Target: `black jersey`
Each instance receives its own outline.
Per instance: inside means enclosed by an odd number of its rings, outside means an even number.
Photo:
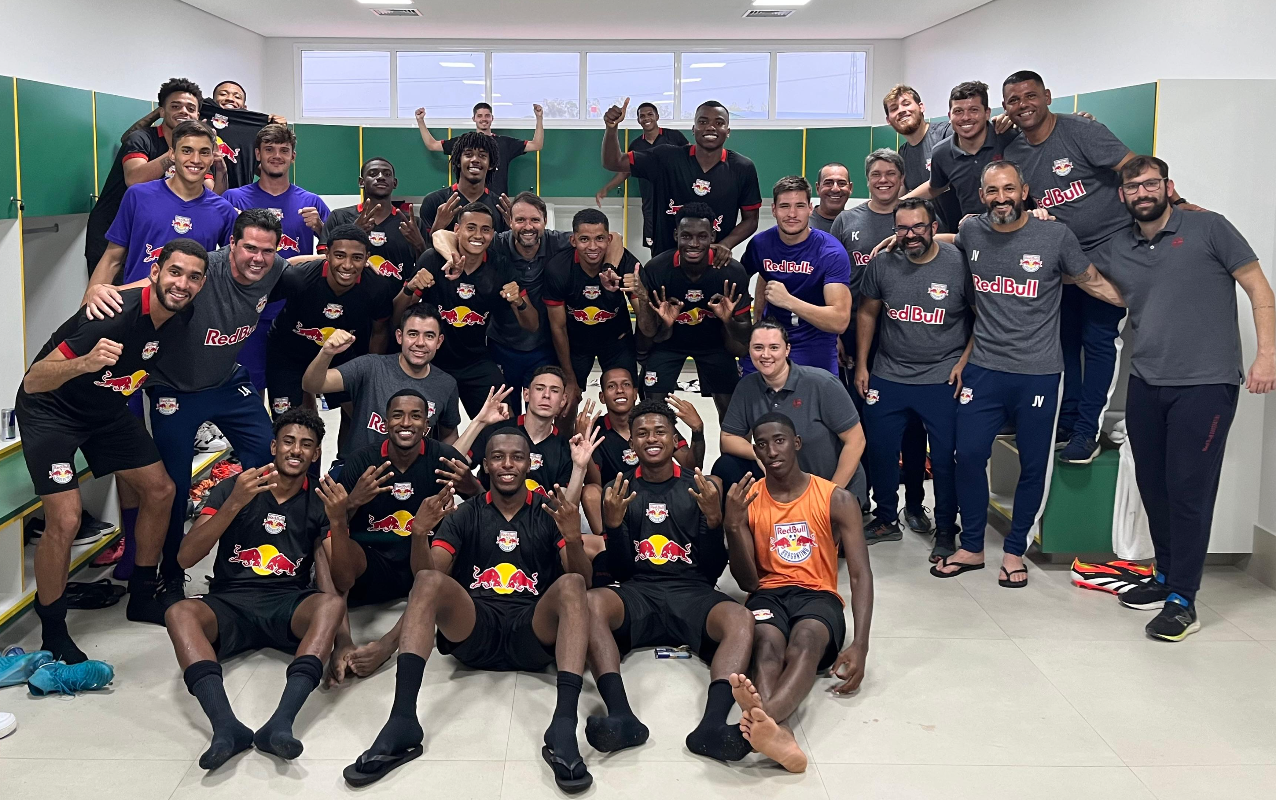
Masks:
[[[367,277],[367,268],[362,272],[354,285],[341,294],[335,292],[328,281],[329,265],[325,258],[305,263],[291,265],[280,280],[280,293],[288,297],[285,307],[275,320],[269,332],[268,348],[273,356],[304,367],[310,363],[333,332],[338,329],[346,330],[356,337],[352,346],[334,358],[333,367],[366,353],[374,321],[389,318],[393,311],[393,290],[386,282]]]
[[[432,546],[444,548],[454,556],[451,574],[478,601],[524,605],[535,603],[543,592],[564,572],[560,552],[565,543],[553,519],[543,505],[544,499],[529,491],[520,510],[509,520],[493,505],[490,492],[469,499],[443,521],[432,539]]]
[[[459,184],[453,184],[425,195],[420,206],[421,225],[431,233],[438,209],[445,204],[455,195],[459,195]],[[487,206],[492,212],[494,231],[499,232],[509,230],[500,211],[498,201],[500,194],[489,188],[485,188],[483,193],[478,201]],[[460,196],[461,207],[470,204],[468,200]],[[454,217],[449,229],[454,226],[458,219]]]
[[[445,259],[433,250],[427,250],[416,263],[412,274],[421,269],[428,269],[434,278],[434,285],[421,292],[422,299],[437,305],[444,324],[444,339],[433,363],[446,371],[458,369],[492,357],[487,345],[487,327],[494,317],[515,314],[509,304],[501,297],[501,288],[515,279],[513,268],[500,256],[490,249],[484,253],[482,263],[471,273],[462,273],[455,279],[448,279],[444,273]]]
[[[227,188],[232,189],[251,184],[256,180],[258,165],[255,154],[255,139],[259,130],[270,122],[269,114],[243,109],[223,109],[210,99],[204,98],[200,108],[200,119],[212,126],[218,137],[215,143],[215,149],[222,157],[227,173]]]
[[[569,440],[554,426],[549,436],[537,443],[532,443],[530,451],[530,467],[525,483],[528,490],[543,496],[557,484],[567,488],[573,468]],[[479,434],[469,454],[471,463],[479,468],[479,478],[485,488],[490,488],[490,478],[481,465],[488,440],[499,431],[512,427],[507,423],[494,426],[487,426]],[[516,422],[517,428],[530,437],[525,426],[525,415],[519,415]]]
[[[498,163],[491,166],[487,174],[486,185],[497,198],[502,194],[509,194],[509,164],[516,158],[525,154],[528,141],[498,134],[493,134],[499,153]],[[453,151],[454,146],[459,136],[442,141],[443,153],[450,157]],[[429,225],[433,217],[426,221]]]
[[[680,264],[680,254],[676,250],[654,257],[641,271],[641,278],[653,301],[659,289],[670,300],[682,301],[682,307],[674,322],[669,339],[653,344],[652,349],[691,354],[705,354],[722,351],[724,344],[722,323],[709,306],[711,300],[733,284],[740,296],[735,308],[736,318],[750,313],[752,300],[749,291],[749,277],[743,266],[733,258],[727,266],[720,268],[706,267],[700,277],[693,280]]]
[[[672,478],[661,483],[652,483],[643,478],[641,466],[627,474],[630,491],[638,494],[629,505],[620,528],[606,531],[608,560],[612,575],[622,580],[629,578],[652,580],[674,577],[698,579],[710,584],[715,580],[708,575],[709,564],[724,564],[725,541],[721,527],[709,528],[702,512],[688,490],[696,487],[693,479],[674,462]]]
[[[305,589],[311,585],[311,566],[317,542],[328,532],[328,523],[323,502],[308,479],[303,479],[302,490],[280,504],[271,491],[259,493],[236,515],[219,540],[209,592],[216,593],[232,589]],[[201,514],[210,516],[217,514],[234,489],[234,477],[222,481],[211,489]]]
[[[686,146],[688,143],[683,133],[677,130],[662,128],[658,129],[657,136],[653,142],[648,142],[642,133],[628,144],[629,152],[643,152],[661,145]],[[654,190],[649,180],[638,178],[638,182],[645,232],[649,236],[653,230],[652,224],[655,218]]]
[[[390,486],[390,491],[376,495],[373,500],[355,510],[350,522],[350,535],[356,542],[377,546],[393,558],[405,561],[410,557],[411,523],[423,500],[438,493],[442,488],[434,471],[441,466],[440,458],[461,458],[459,452],[449,445],[428,438],[422,440],[417,457],[405,472],[400,472],[392,465],[389,471],[390,477],[383,485]],[[341,472],[340,482],[350,492],[368,467],[378,467],[389,459],[389,445],[388,441],[357,450],[347,458]]]
[[[371,272],[388,282],[394,292],[399,292],[419,254],[398,229],[411,211],[411,203],[390,201],[393,207],[390,215],[382,222],[375,225],[368,233],[370,244],[367,265]],[[336,209],[329,214],[319,238],[317,253],[324,254],[329,246],[331,232],[341,225],[353,224],[362,210],[364,203],[353,206]],[[420,218],[414,218],[413,222],[421,231],[428,245],[428,233]]]
[[[57,416],[79,420],[109,419],[122,412],[129,396],[146,382],[162,359],[170,355],[176,344],[190,335],[188,324],[193,307],[189,306],[156,329],[151,319],[152,287],[148,286],[121,290],[122,311],[101,320],[89,320],[82,308],[57,329],[36,356],[33,363],[43,359],[56,349],[68,360],[86,355],[104,338],[120,344],[123,350],[115,364],[71,378],[52,391],[29,394],[20,385],[19,394],[27,394],[32,408],[39,408]]]
[[[593,425],[603,431],[600,443],[593,453],[593,461],[598,465],[602,482],[606,485],[614,481],[615,475],[635,469],[638,464],[638,456],[631,446],[629,440],[613,428],[609,415],[603,414]],[[687,442],[680,434],[676,434],[675,451],[688,446]]]
[[[623,291],[606,291],[599,276],[589,276],[580,262],[578,250],[562,251],[550,259],[545,268],[543,299],[545,304],[565,307],[566,329],[571,352],[595,355],[610,354],[625,340],[632,337],[633,331],[629,308]],[[639,261],[625,249],[620,264],[615,266],[616,273],[622,277],[635,271]]]
[[[127,187],[124,172],[124,162],[138,158],[146,162],[162,157],[171,150],[161,124],[130,133],[123,141],[115,157],[97,200],[89,215],[86,233],[86,256],[89,260],[89,268],[93,269],[107,246],[105,235],[118,213]]]

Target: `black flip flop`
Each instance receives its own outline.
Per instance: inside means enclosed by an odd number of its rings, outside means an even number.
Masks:
[[[366,752],[359,757],[356,762],[343,770],[343,777],[350,786],[357,788],[369,785],[378,781],[391,771],[423,754],[423,746],[418,743],[399,753],[390,755],[370,755]]]
[[[591,786],[593,781],[592,775],[588,771],[582,758],[578,756],[570,763],[555,754],[547,745],[542,747],[541,753],[543,758],[553,771],[555,782],[559,789],[567,793],[577,793],[585,790]],[[584,771],[581,777],[573,777],[577,771],[578,767]]]
[[[998,582],[1000,587],[1007,588],[1017,589],[1026,587],[1028,583],[1027,578],[1027,572],[1026,568],[1017,569],[1012,571],[1008,571],[1002,566],[999,571],[1007,576],[1004,579],[999,576]],[[1021,573],[1025,575],[1025,580],[1021,582],[1016,582],[1011,580],[1011,576]]]
[[[984,569],[985,563],[972,564],[957,562],[951,562],[960,568],[957,571],[949,573],[939,571],[941,567],[949,566],[948,558],[944,557],[939,563],[931,567],[930,572],[933,576],[940,578],[953,578],[966,572]]]

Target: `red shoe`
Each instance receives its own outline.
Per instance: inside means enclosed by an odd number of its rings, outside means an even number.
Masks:
[[[114,565],[121,560],[125,551],[125,536],[120,536],[116,541],[98,554],[91,563],[91,567],[100,568]]]
[[[1071,570],[1071,579],[1073,584],[1081,588],[1102,591],[1116,595],[1120,595],[1152,579],[1155,573],[1154,566],[1123,560],[1116,560],[1105,563],[1087,563],[1074,559]]]

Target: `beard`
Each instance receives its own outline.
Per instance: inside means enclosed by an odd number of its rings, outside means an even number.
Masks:
[[[1127,207],[1133,217],[1138,221],[1144,222],[1153,220],[1159,218],[1165,211],[1169,204],[1169,198],[1167,196],[1157,200],[1149,206],[1146,205],[1139,207],[1132,203],[1126,203]]]
[[[995,223],[1000,224],[1009,224],[1018,220],[1024,214],[1024,206],[1022,201],[1016,200],[1009,209],[1003,204],[989,205],[989,211],[991,220]]]
[[[915,257],[923,255],[928,250],[933,240],[929,237],[910,237],[905,238],[902,244],[907,255]]]
[[[915,114],[912,118],[912,123],[902,124],[896,129],[899,134],[904,136],[908,136],[915,132],[919,129],[925,120],[919,114]]]

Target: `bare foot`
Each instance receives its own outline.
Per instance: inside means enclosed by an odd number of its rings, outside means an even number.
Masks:
[[[808,759],[798,745],[790,729],[777,723],[760,708],[754,708],[744,713],[741,722],[742,734],[755,750],[776,761],[788,771],[795,773],[804,772],[807,766]],[[749,718],[746,729],[745,717]]]
[[[1025,568],[1024,559],[1020,556],[1015,556],[1007,553],[1003,555],[1003,559],[1000,578],[1004,578],[1015,584],[1026,583],[1028,579],[1026,572],[1015,572]]]
[[[368,677],[388,661],[397,649],[394,644],[388,643],[382,639],[379,639],[354,649],[349,656],[349,663],[355,674],[362,678]]]
[[[933,568],[946,575],[951,574],[959,570],[961,564],[980,564],[984,563],[984,554],[971,552],[964,549],[958,549],[955,554],[946,558],[946,563],[942,563]]]
[[[352,666],[350,662],[350,657],[356,648],[351,643],[335,648],[330,657],[325,676],[325,688],[334,685],[342,685],[348,673],[352,671]]]
[[[752,708],[763,708],[762,702],[756,688],[748,678],[742,674],[732,673],[729,677],[733,697],[742,710],[746,711]]]

